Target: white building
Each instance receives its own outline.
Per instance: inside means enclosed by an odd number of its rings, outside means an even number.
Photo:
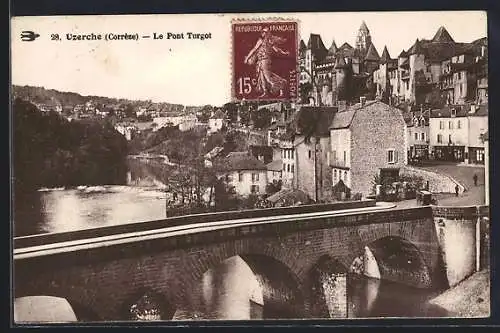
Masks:
[[[483,105],[479,106],[473,105],[448,105],[438,110],[432,110],[429,122],[429,128],[430,148],[432,156],[437,160],[449,161],[480,164],[484,164],[484,145],[480,139],[480,135],[488,131],[488,105]]]
[[[155,123],[156,124],[154,130],[155,131],[167,126],[178,126],[185,120],[184,115],[176,113],[173,113],[173,114],[165,116],[153,118],[153,123]]]
[[[225,117],[223,112],[219,109],[209,118],[209,133],[213,133],[217,132],[221,130],[223,126]]]
[[[247,196],[251,194],[260,195],[265,194],[266,185],[268,184],[267,177],[267,169],[265,164],[246,152],[231,152],[224,158],[214,163],[216,168],[218,177],[224,177],[228,183],[228,185],[234,187],[236,194],[243,196]]]
[[[182,122],[180,123],[179,124],[179,130],[181,131],[185,131],[189,130],[193,128],[197,125],[197,118],[194,116],[185,116]]]

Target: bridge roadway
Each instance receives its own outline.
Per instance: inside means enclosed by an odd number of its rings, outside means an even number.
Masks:
[[[261,217],[255,218],[244,218],[227,221],[211,221],[178,226],[170,226],[149,230],[129,232],[104,236],[66,241],[52,243],[18,248],[15,248],[13,252],[14,260],[45,256],[68,252],[91,249],[136,242],[140,242],[177,236],[231,228],[243,226],[252,226],[273,223],[284,223],[294,221],[298,222],[305,220],[333,217],[341,215],[344,216],[354,215],[362,213],[369,213],[392,209],[397,205],[389,203],[377,202],[375,206],[364,207],[360,208],[335,210]],[[16,237],[15,240],[29,239],[37,236]]]

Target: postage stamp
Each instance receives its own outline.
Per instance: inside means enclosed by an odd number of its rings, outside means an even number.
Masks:
[[[291,100],[297,98],[298,84],[298,54],[297,50],[298,44],[298,22],[291,20],[268,20],[264,21],[232,21],[232,61],[232,94],[233,100],[240,101]]]

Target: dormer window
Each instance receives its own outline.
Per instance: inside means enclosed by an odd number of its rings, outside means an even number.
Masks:
[[[456,117],[456,109],[452,108],[454,109],[451,109],[451,117]]]

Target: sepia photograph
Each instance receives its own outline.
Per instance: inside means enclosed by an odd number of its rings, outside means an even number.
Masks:
[[[490,318],[490,245],[488,99],[488,50],[487,15],[484,11],[349,12],[39,16],[11,17],[11,193],[12,219],[11,320],[14,325],[241,320],[273,320],[399,318]]]

